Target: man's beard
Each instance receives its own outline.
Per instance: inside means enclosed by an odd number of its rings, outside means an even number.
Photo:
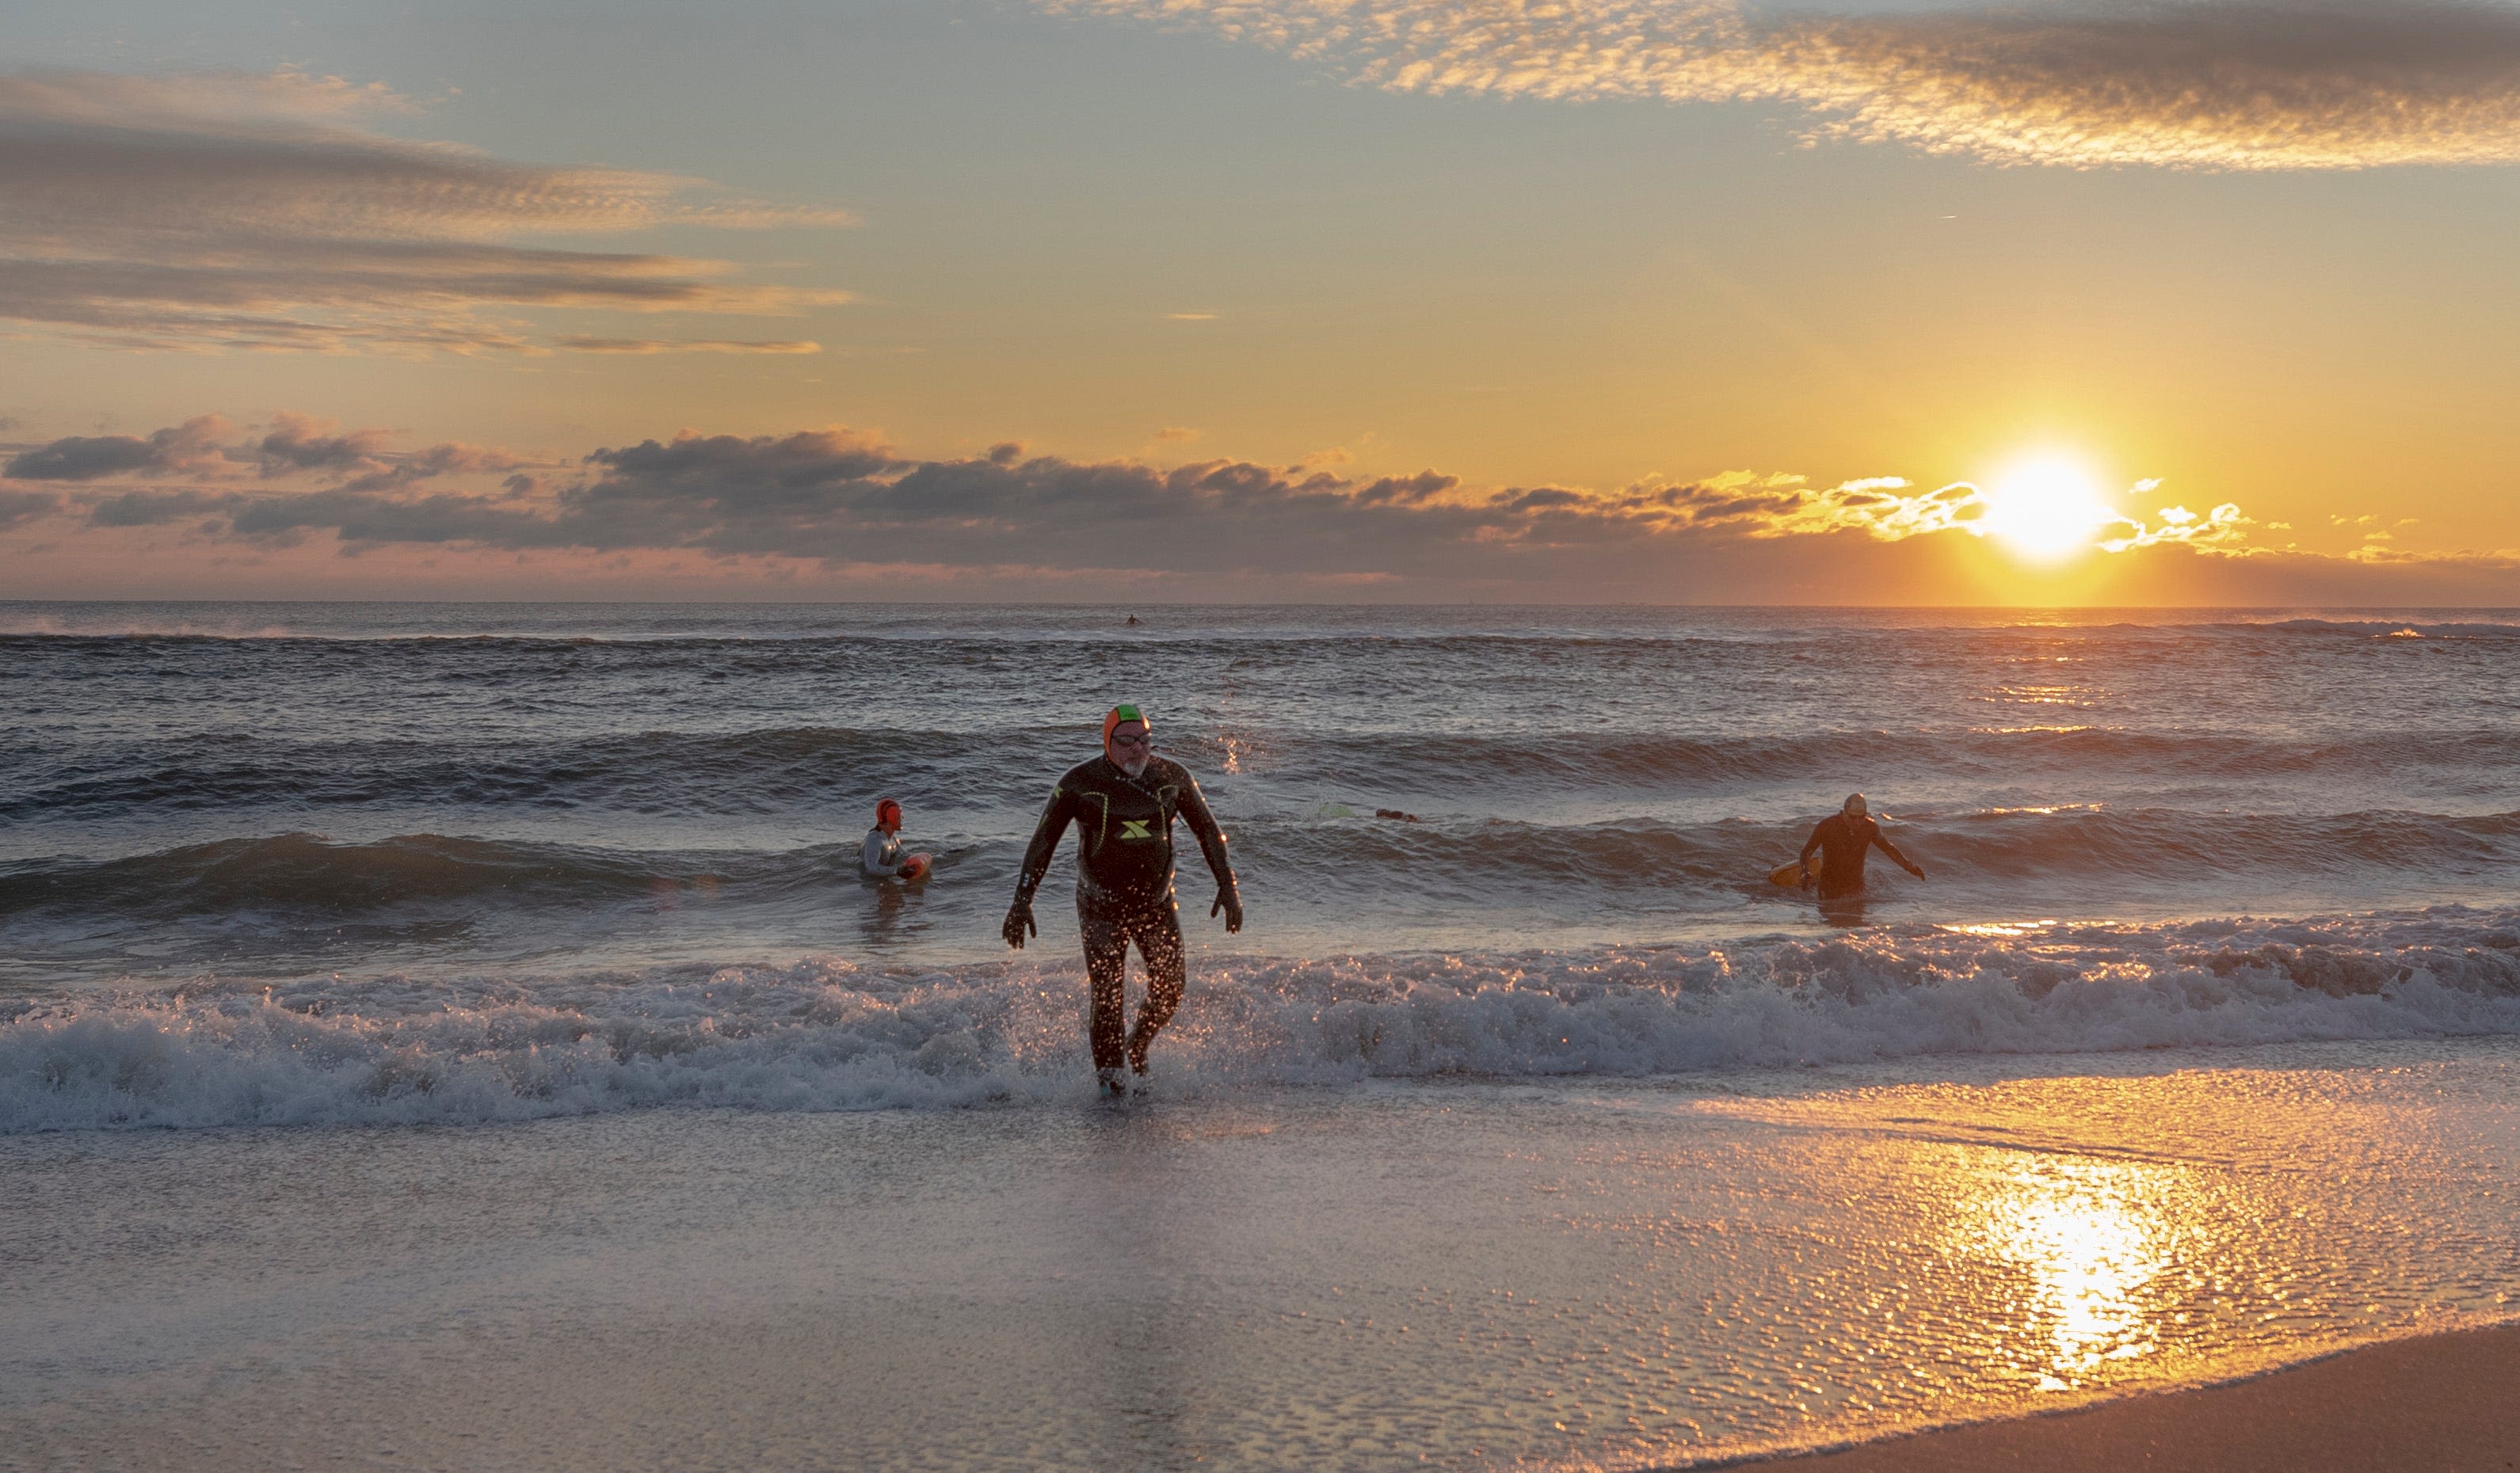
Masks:
[[[1111,755],[1114,763],[1128,778],[1135,779],[1143,775],[1150,760],[1149,755],[1140,748],[1129,755],[1122,755],[1116,748]]]

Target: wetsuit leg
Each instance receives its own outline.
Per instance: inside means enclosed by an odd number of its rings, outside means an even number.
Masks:
[[[1148,1053],[1154,1037],[1170,1020],[1183,998],[1186,985],[1185,949],[1176,905],[1169,899],[1134,916],[1131,928],[1147,965],[1148,994],[1127,1038],[1126,1055],[1132,1071],[1142,1074],[1148,1071]]]
[[[1089,979],[1089,1039],[1096,1071],[1108,1080],[1123,1066],[1125,1050],[1125,968],[1130,936],[1125,917],[1079,898],[1078,914]]]

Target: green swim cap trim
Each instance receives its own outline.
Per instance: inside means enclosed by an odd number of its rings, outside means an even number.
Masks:
[[[1133,704],[1123,703],[1116,706],[1113,713],[1116,723],[1138,722],[1145,725],[1146,720],[1140,708]]]

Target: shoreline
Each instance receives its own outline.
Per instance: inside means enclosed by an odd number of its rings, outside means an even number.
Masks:
[[[2376,1071],[2305,1064],[2119,1074],[1833,1079],[1765,1095],[1603,1084],[1261,1093],[1110,1108],[869,1112],[633,1111],[478,1128],[75,1133],[0,1139],[21,1251],[0,1257],[0,1470],[367,1466],[601,1473],[819,1469],[1689,1467],[1759,1459],[1872,1468],[2180,1466],[2124,1454],[2092,1422],[2202,1403],[2227,1447],[2257,1448],[2249,1419],[2213,1406],[2343,1369],[2367,1398],[2418,1412],[2375,1439],[2407,1456],[2291,1466],[2479,1467],[2456,1429],[2498,1443],[2473,1400],[2439,1410],[2398,1396],[2397,1380],[2514,1385],[2520,1329],[2390,1348],[2380,1337],[2466,1324],[2520,1277],[2505,1200],[2474,1186],[2513,1176],[2508,1049]],[[2286,1359],[2302,1368],[2221,1389],[2083,1406],[2034,1392],[2040,1375],[2070,1361],[2090,1394],[2238,1376]],[[1862,1445],[1857,1439],[2036,1408],[2048,1416]],[[2408,1353],[2431,1360],[2395,1380],[2354,1368]],[[2107,1353],[2129,1342],[2148,1346],[2163,1376]],[[2276,1466],[2209,1454],[2186,1466]]]
[[[2117,1473],[2130,1467],[2164,1473],[2317,1473],[2423,1468],[2432,1473],[2491,1473],[2520,1464],[2520,1319],[2355,1347],[2234,1381],[2130,1396],[2051,1412],[1943,1427],[1849,1447],[1724,1462],[1707,1466],[1778,1468],[1785,1473],[1916,1473],[2033,1468],[2060,1473]]]

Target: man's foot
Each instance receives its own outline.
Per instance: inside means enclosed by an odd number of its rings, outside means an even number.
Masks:
[[[1129,1093],[1127,1076],[1118,1068],[1103,1068],[1097,1071],[1102,1095],[1107,1099],[1125,1098]]]

